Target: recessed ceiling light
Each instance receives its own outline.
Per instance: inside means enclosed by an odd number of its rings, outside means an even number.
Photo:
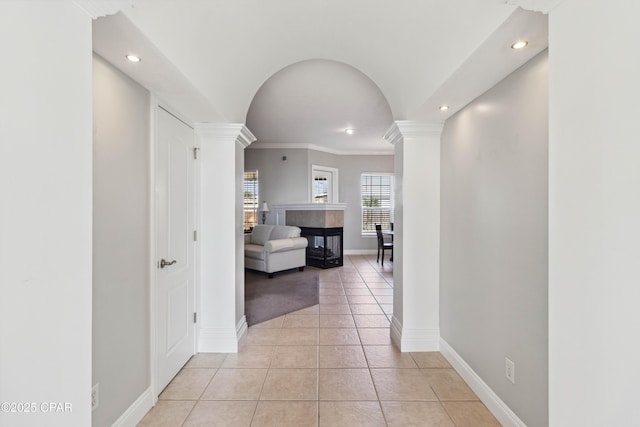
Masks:
[[[512,44],[511,47],[513,49],[521,49],[527,46],[528,45],[528,41],[524,40],[520,40]]]
[[[354,133],[354,129],[350,128],[346,128],[348,129],[345,129],[345,133],[349,135],[352,135]]]
[[[138,63],[141,62],[141,58],[139,56],[131,54],[126,55],[126,57],[130,62]]]
[[[449,108],[449,106],[447,105],[441,105],[440,107],[439,105],[439,110],[444,111],[448,110]]]

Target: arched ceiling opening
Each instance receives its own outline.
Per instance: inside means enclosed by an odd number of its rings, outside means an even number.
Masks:
[[[393,148],[382,137],[393,121],[393,114],[385,96],[373,81],[357,69],[341,62],[321,59],[314,59],[296,63],[282,69],[266,80],[257,92],[249,107],[246,123],[258,140],[254,148],[319,146],[340,152],[390,152]],[[346,133],[345,129],[353,129],[353,134]]]

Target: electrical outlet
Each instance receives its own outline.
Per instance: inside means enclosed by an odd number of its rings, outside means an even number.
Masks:
[[[91,394],[91,407],[92,411],[96,409],[99,405],[99,382],[92,387]]]
[[[514,384],[515,384],[515,366],[514,362],[510,360],[511,359],[505,357],[505,375],[508,380]]]

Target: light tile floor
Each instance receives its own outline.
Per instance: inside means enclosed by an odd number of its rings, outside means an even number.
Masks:
[[[320,304],[250,327],[237,355],[204,353],[195,355],[163,391],[156,406],[145,417],[138,426],[296,426],[367,426],[434,426],[479,427],[500,425],[439,352],[401,353],[391,344],[389,324],[392,313],[393,284],[392,263],[387,261],[382,268],[372,256],[347,256],[343,267],[320,271]]]

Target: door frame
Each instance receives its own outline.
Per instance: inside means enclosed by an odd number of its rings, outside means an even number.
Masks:
[[[316,165],[311,165],[309,172],[309,194],[308,198],[310,203],[314,203],[313,197],[314,185],[314,180],[316,172],[321,173],[327,173],[331,175],[331,197],[328,197],[327,204],[335,203],[339,203],[339,169],[331,167]]]
[[[158,113],[161,108],[182,122],[193,130],[193,124],[155,94],[151,94],[149,108],[149,123],[150,127],[149,150],[149,252],[149,325],[150,389],[152,394],[153,406],[157,403],[159,395],[162,390],[158,390],[157,336],[158,330],[158,295],[157,291],[158,281],[158,262],[159,256],[157,252],[158,212],[157,198],[155,192],[156,184],[158,141]],[[200,242],[197,238],[194,247],[194,309],[199,313],[200,289]],[[194,218],[196,230],[200,229],[200,222],[199,207],[200,201],[199,162],[195,161],[194,166]],[[199,330],[197,321],[193,326],[193,353],[197,353],[198,334]],[[197,140],[194,132],[193,143],[197,149]]]

